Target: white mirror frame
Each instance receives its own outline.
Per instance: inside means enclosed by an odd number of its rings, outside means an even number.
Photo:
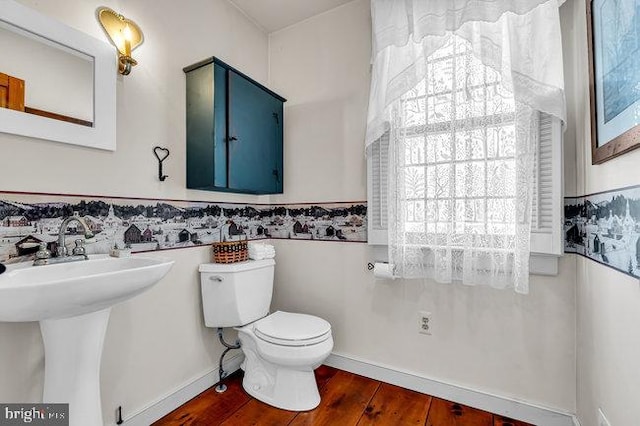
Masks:
[[[88,55],[94,59],[93,128],[0,107],[0,132],[13,134],[112,151],[116,151],[116,88],[117,64],[115,48],[103,41],[95,38],[20,4],[13,0],[0,0],[0,20],[54,42]],[[92,19],[93,15],[86,18]]]

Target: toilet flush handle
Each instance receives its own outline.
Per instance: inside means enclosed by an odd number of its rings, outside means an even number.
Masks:
[[[223,277],[216,275],[209,277],[209,280],[217,282],[221,282],[225,279]]]

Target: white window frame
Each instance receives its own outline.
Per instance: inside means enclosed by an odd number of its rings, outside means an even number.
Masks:
[[[551,123],[551,177],[552,187],[550,193],[550,198],[552,213],[550,232],[532,231],[530,243],[531,254],[530,259],[530,273],[537,275],[558,275],[558,259],[563,253],[563,237],[562,233],[563,211],[563,157],[562,126],[560,120],[553,117]],[[373,210],[380,209],[373,192],[379,188],[374,188],[373,175],[373,155],[367,155],[367,186],[368,214],[367,226],[368,244],[374,246],[374,255],[378,261],[387,261],[388,229],[376,228],[372,215]],[[381,179],[388,179],[388,176],[381,176]]]

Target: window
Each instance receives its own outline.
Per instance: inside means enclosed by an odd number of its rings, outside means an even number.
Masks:
[[[402,132],[403,146],[399,156],[403,169],[406,213],[405,224],[409,229],[435,234],[446,229],[460,235],[473,232],[489,237],[513,234],[508,224],[511,220],[500,220],[505,210],[499,204],[515,203],[515,159],[513,155],[515,108],[512,95],[504,90],[497,73],[474,57],[467,41],[454,36],[448,43],[429,57],[426,63],[426,77],[397,103],[394,118]],[[562,203],[561,127],[560,121],[545,113],[538,113],[532,213],[531,256],[531,273],[557,274],[557,256],[562,253],[561,221]],[[388,132],[372,145],[368,160],[369,244],[387,245],[387,208],[389,137]]]

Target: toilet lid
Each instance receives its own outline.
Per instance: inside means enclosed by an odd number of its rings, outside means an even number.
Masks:
[[[324,319],[310,315],[278,311],[258,321],[254,325],[254,332],[256,336],[265,341],[279,345],[290,346],[305,346],[319,343],[325,340],[330,336],[331,330],[331,325]]]

